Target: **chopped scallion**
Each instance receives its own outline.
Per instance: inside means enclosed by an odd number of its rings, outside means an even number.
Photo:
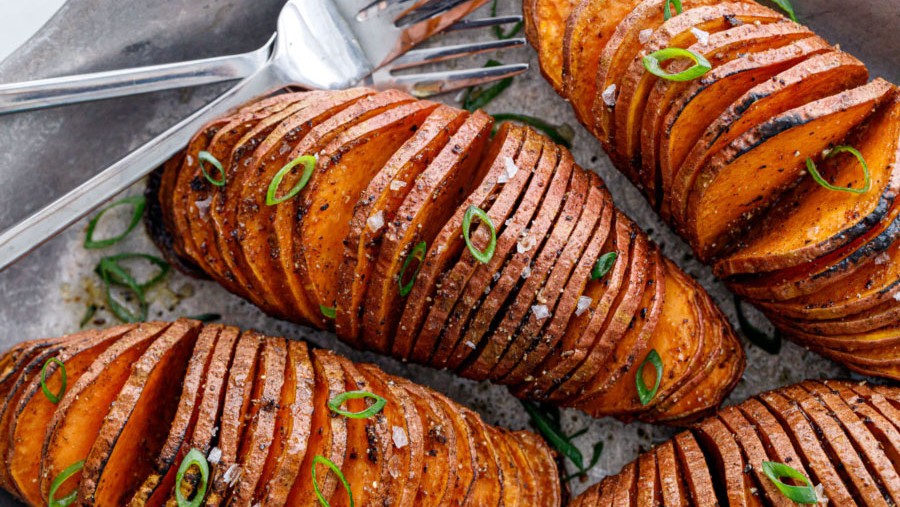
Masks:
[[[645,406],[649,404],[657,394],[663,375],[663,364],[659,353],[654,349],[652,349],[638,368],[636,372],[635,379],[638,396],[642,405]],[[655,380],[652,388],[648,388],[643,378],[644,367],[649,363],[655,367]]]
[[[216,186],[224,186],[226,183],[226,175],[222,163],[218,160],[210,153],[207,151],[200,151],[198,154],[198,163],[205,178],[212,184]],[[206,162],[215,167],[221,177],[220,179],[214,179],[207,170],[203,162]]]
[[[496,248],[497,237],[495,227],[487,213],[477,206],[470,205],[463,216],[462,229],[465,241],[470,252],[480,263],[488,263],[492,258]],[[480,250],[475,246],[470,237],[471,233],[472,219],[476,217],[490,229],[491,237],[489,243],[484,250]]]
[[[48,507],[67,507],[76,501],[78,493],[77,488],[63,498],[59,499],[55,498],[56,493],[60,486],[75,474],[82,470],[85,461],[81,460],[69,466],[56,476],[51,483],[48,495]]]
[[[40,379],[40,384],[43,394],[54,404],[58,404],[61,400],[66,391],[67,385],[67,375],[66,368],[63,362],[56,357],[48,359],[44,364],[41,370]],[[56,364],[60,373],[60,387],[57,393],[52,393],[46,384],[47,378],[47,369],[52,364]]]
[[[313,460],[312,467],[312,480],[315,494],[321,506],[326,507],[331,507],[329,502],[322,494],[318,485],[316,468],[318,464],[323,464],[329,468],[336,475],[343,485],[348,495],[350,507],[354,507],[354,502],[351,488],[346,478],[342,472],[332,461],[325,457],[320,455],[316,455]]]
[[[804,474],[789,466],[781,463],[766,461],[762,463],[762,469],[764,473],[775,485],[783,495],[792,501],[801,504],[818,504],[818,498],[816,493],[808,478]],[[781,478],[788,478],[805,484],[802,486],[797,486],[786,484]]]
[[[208,486],[209,476],[209,465],[205,456],[197,448],[192,448],[185,456],[180,465],[176,475],[175,490],[176,500],[179,507],[198,507],[203,504]],[[181,486],[185,474],[195,465],[200,473],[200,481],[198,486],[194,490],[193,498],[189,501],[184,495]]]
[[[273,178],[268,187],[266,200],[266,204],[270,206],[284,202],[296,196],[308,183],[313,173],[317,160],[316,156],[304,155],[294,159],[280,169]],[[302,164],[304,168],[299,179],[289,192],[280,197],[276,197],[276,193],[286,174],[299,164]]]
[[[796,23],[798,20],[796,16],[795,11],[790,0],[772,0],[772,2],[785,11],[790,17]]]
[[[839,153],[850,153],[855,157],[863,168],[864,180],[864,184],[862,188],[839,187],[831,184],[824,179],[818,171],[815,164],[811,158],[807,158],[806,165],[809,172],[816,182],[827,189],[835,191],[840,191],[857,194],[862,194],[868,192],[871,188],[871,180],[870,171],[866,161],[860,152],[851,146],[842,145],[831,149],[824,158],[830,158]]]
[[[386,399],[371,392],[359,390],[361,391],[350,391],[339,394],[332,399],[328,401],[328,406],[331,411],[349,418],[360,419],[365,419],[373,416],[380,412],[387,403]],[[369,407],[364,410],[359,412],[351,412],[340,408],[346,401],[352,399],[370,399],[374,401]]]
[[[326,317],[330,319],[334,319],[336,316],[336,308],[334,307],[328,307],[320,304],[320,310],[322,314]]]
[[[711,63],[702,55],[682,48],[666,48],[643,57],[643,64],[646,70],[652,74],[663,79],[679,82],[691,81],[700,77],[707,73],[712,67]],[[694,65],[678,73],[672,74],[662,69],[661,64],[666,61],[679,58],[685,58],[694,62]]]
[[[523,27],[523,21],[519,21],[514,25],[510,31],[505,33],[500,26],[494,26],[493,30],[496,37],[501,40],[505,40],[513,37],[519,33]],[[497,17],[497,8],[498,0],[493,0],[490,13],[492,17]]]
[[[104,208],[94,217],[89,221],[84,242],[84,248],[89,249],[98,249],[107,247],[115,244],[123,239],[134,230],[139,223],[146,207],[146,198],[142,195],[138,195],[124,198],[115,202]],[[118,235],[110,238],[99,240],[95,240],[93,236],[97,225],[102,217],[110,210],[117,207],[127,205],[133,208],[132,216],[126,229]]]
[[[668,20],[673,16],[670,3],[675,5],[676,15],[683,13],[683,8],[681,0],[666,0],[664,11],[664,19]]]
[[[420,241],[414,246],[412,250],[407,256],[404,262],[398,277],[399,293],[401,297],[407,296],[411,291],[414,285],[416,279],[423,264],[427,248],[426,242]],[[404,282],[406,271],[410,264],[414,259],[418,262],[413,273],[405,283]]]
[[[600,256],[597,260],[591,272],[591,280],[596,280],[606,276],[613,267],[617,259],[617,252],[609,252]]]

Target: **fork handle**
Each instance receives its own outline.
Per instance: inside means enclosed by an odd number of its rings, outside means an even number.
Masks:
[[[242,81],[210,103],[44,208],[0,234],[0,271],[4,270],[14,262],[30,252],[125,189],[132,185],[186,146],[195,132],[222,114],[266,93],[272,92],[284,86],[284,80],[273,71],[271,66],[266,65],[254,74]]]
[[[10,113],[75,103],[170,89],[208,84],[244,78],[251,75],[263,66],[271,53],[273,38],[263,47],[255,51],[236,55],[109,71],[6,84],[0,84],[0,114]]]

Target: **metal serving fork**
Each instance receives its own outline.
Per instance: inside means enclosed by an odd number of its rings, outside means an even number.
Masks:
[[[393,72],[418,65],[524,44],[523,38],[408,51],[411,47],[453,24],[487,0],[288,0],[279,15],[276,33],[264,48],[249,54],[200,61],[199,72],[191,72],[187,64],[160,65],[176,72],[165,77],[146,75],[145,82],[137,82],[102,73],[76,79],[73,85],[65,87],[64,78],[27,83],[32,89],[30,94],[17,93],[12,85],[0,89],[0,95],[15,97],[9,110],[21,110],[177,87],[210,83],[246,76],[232,88],[210,103],[49,205],[0,234],[0,271],[39,246],[147,174],[185,146],[194,132],[216,117],[254,98],[289,85],[318,89],[337,89],[360,85],[405,89],[421,97],[500,79],[524,72],[529,67],[524,64],[399,75]],[[460,24],[455,28],[481,27],[516,20],[508,17]],[[57,91],[39,98],[36,89]],[[135,70],[146,73],[151,68]]]

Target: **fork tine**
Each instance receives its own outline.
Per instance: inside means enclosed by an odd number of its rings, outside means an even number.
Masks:
[[[419,4],[410,9],[396,20],[396,26],[403,28],[407,28],[445,14],[461,6],[469,6],[469,12],[478,6],[486,2],[486,0],[430,0]]]
[[[507,16],[501,16],[476,19],[464,19],[455,23],[447,28],[446,31],[453,31],[473,29],[487,27],[516,23],[523,21],[523,16],[519,15],[511,15]]]
[[[491,67],[482,67],[448,71],[433,72],[393,76],[386,71],[384,76],[380,71],[373,76],[376,86],[405,89],[418,98],[424,98],[462,88],[479,85],[514,76],[526,72],[530,66],[526,63],[517,63]],[[378,79],[382,76],[386,79]]]
[[[516,38],[514,39],[484,41],[471,43],[412,50],[399,57],[389,64],[391,71],[468,56],[508,48],[524,46],[525,38]]]

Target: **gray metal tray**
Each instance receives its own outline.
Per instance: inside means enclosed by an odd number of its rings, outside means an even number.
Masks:
[[[274,28],[281,0],[69,0],[56,16],[22,48],[0,64],[0,82],[5,82],[243,52],[261,46]],[[218,94],[222,85],[191,90],[173,91],[60,108],[0,118],[0,229],[6,228],[64,193]],[[76,331],[87,301],[96,296],[96,279],[92,270],[99,257],[111,252],[85,251],[81,246],[85,225],[82,221],[0,276],[0,348],[28,338],[59,335]],[[153,295],[152,318],[168,319],[205,312],[225,314],[225,322],[290,337],[308,339],[357,360],[374,362],[392,372],[428,385],[477,410],[490,422],[521,429],[527,422],[520,406],[503,388],[459,379],[448,373],[406,364],[349,348],[330,335],[273,319],[215,285],[174,274]],[[505,62],[530,60],[534,68],[488,108],[493,112],[522,112],[575,126],[575,160],[595,170],[606,180],[620,207],[628,212],[672,257],[703,283],[733,320],[731,296],[713,279],[709,270],[692,260],[685,245],[659,221],[630,183],[614,170],[594,139],[579,127],[570,109],[541,78],[531,49],[501,54]],[[900,82],[900,3],[896,0],[794,0],[801,20],[870,65],[872,74]],[[577,411],[565,411],[564,420],[570,430],[590,425],[590,431],[577,440],[587,456],[594,441],[605,440],[606,449],[588,484],[573,481],[576,492],[634,458],[638,451],[668,437],[673,431],[642,424],[625,425],[613,420],[592,421]],[[728,402],[737,402],[756,392],[810,378],[847,375],[844,370],[799,347],[789,344],[775,357],[748,345],[748,371]],[[155,251],[141,228],[109,251]],[[501,0],[500,13],[519,12],[517,0]],[[0,505],[16,505],[8,496],[0,496]],[[447,36],[453,38],[490,35],[473,33]],[[140,184],[128,193],[141,192]]]

